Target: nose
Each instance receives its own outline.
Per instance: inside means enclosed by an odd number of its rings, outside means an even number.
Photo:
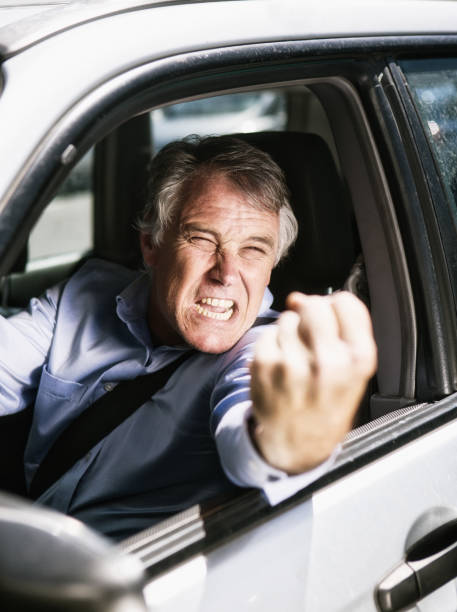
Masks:
[[[227,251],[218,251],[215,255],[215,262],[210,271],[210,278],[224,286],[230,286],[234,283],[238,273],[238,269],[235,255]]]

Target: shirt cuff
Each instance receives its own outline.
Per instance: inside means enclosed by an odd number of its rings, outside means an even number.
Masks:
[[[329,458],[314,468],[298,475],[289,475],[285,472],[271,466],[260,456],[253,443],[248,430],[248,420],[251,413],[251,401],[246,401],[235,405],[223,416],[216,429],[215,438],[224,471],[230,479],[239,486],[248,487],[255,487],[261,489],[270,505],[275,505],[293,495],[326,473],[334,463],[341,447],[339,444]]]

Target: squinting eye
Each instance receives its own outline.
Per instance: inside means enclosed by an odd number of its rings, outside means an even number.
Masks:
[[[265,250],[259,247],[255,246],[247,246],[249,247],[244,247],[242,251],[243,257],[252,259],[257,258],[262,258],[260,257],[266,256],[266,254]]]
[[[197,247],[206,251],[211,251],[215,250],[216,246],[216,244],[211,240],[207,238],[199,236],[192,236],[189,238],[189,242]]]

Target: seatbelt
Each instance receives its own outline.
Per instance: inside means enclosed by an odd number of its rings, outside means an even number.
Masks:
[[[32,480],[29,490],[30,497],[37,498],[55,482],[99,442],[130,416],[154,394],[163,387],[178,367],[197,351],[189,350],[174,361],[155,372],[132,379],[120,382],[113,390],[104,394],[79,415],[75,420],[71,422],[54,443],[40,464]],[[257,317],[253,327],[273,322],[275,317]]]
[[[71,422],[54,443],[40,464],[32,480],[29,492],[31,497],[36,499],[55,482],[99,442],[130,416],[154,394],[163,387],[178,367],[196,351],[190,350],[159,370],[133,379],[122,381],[111,391],[104,394],[79,415],[75,420]]]

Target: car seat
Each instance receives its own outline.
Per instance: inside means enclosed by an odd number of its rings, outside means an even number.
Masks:
[[[242,139],[268,153],[284,171],[290,194],[291,205],[299,223],[299,232],[297,240],[287,256],[273,271],[270,287],[275,298],[274,305],[279,311],[283,309],[286,296],[293,290],[322,294],[341,288],[349,274],[360,250],[354,218],[348,199],[346,186],[341,178],[330,150],[325,141],[317,133],[287,132],[261,132],[245,134],[233,134],[233,136]]]

